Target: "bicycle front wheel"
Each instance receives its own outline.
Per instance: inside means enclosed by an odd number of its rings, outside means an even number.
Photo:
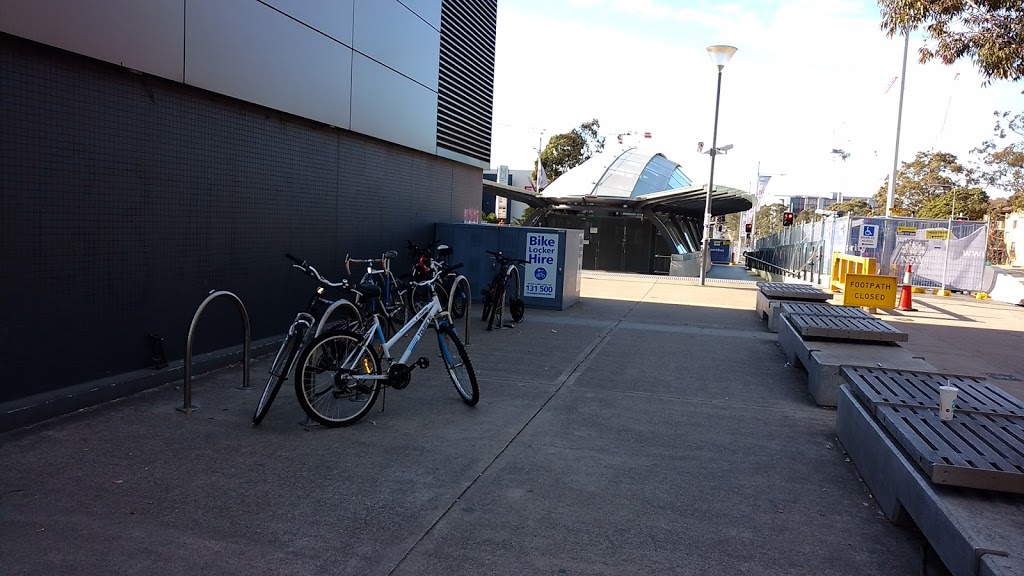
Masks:
[[[450,314],[453,319],[461,319],[466,315],[469,307],[470,291],[470,286],[468,280],[464,277],[459,277],[453,286],[449,298],[449,304],[448,309]]]
[[[477,378],[464,346],[453,328],[446,324],[437,330],[438,343],[443,361],[456,390],[465,403],[474,407],[479,401],[479,392]]]
[[[380,380],[357,379],[353,376],[381,374],[379,358],[373,348],[363,345],[361,336],[351,332],[334,332],[323,334],[315,339],[300,355],[296,368],[295,383],[296,393],[300,404],[309,417],[321,424],[330,427],[340,427],[352,425],[371,410],[380,391]]]
[[[523,320],[525,313],[525,305],[521,297],[521,282],[519,272],[517,267],[513,267],[510,271],[508,278],[509,289],[508,293],[510,298],[508,303],[511,319],[517,323]]]
[[[258,403],[252,421],[254,426],[259,425],[266,416],[282,385],[286,378],[291,365],[295,357],[300,338],[299,334],[291,333],[280,347],[270,371],[270,377]]]

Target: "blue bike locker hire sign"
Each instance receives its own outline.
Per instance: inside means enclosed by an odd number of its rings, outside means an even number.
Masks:
[[[542,298],[555,298],[557,273],[558,253],[558,244],[559,236],[554,234],[530,232],[526,234],[526,260],[523,296]]]

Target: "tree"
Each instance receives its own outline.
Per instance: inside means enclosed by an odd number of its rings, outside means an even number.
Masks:
[[[783,229],[782,221],[783,213],[787,211],[787,205],[777,203],[775,204],[767,204],[760,207],[757,212],[756,219],[755,234],[759,237],[769,236]]]
[[[952,189],[971,184],[975,181],[973,171],[960,164],[954,154],[943,152],[929,152],[921,151],[916,154],[913,161],[903,162],[897,174],[893,208],[904,216],[921,216],[917,213],[928,203]],[[875,213],[884,214],[887,201],[888,178],[874,196],[877,207]]]
[[[871,206],[865,199],[855,198],[837,203],[830,206],[828,210],[837,211],[841,211],[845,213],[845,215],[860,216],[867,216],[871,214],[872,210]]]
[[[957,216],[962,215],[971,220],[983,220],[989,209],[989,199],[987,193],[979,188],[962,188],[958,187],[945,192],[941,195],[928,201],[917,212],[916,216],[922,218],[946,219],[952,215]]]
[[[815,220],[819,217],[814,210],[805,209],[799,212],[796,216],[794,220],[794,224],[802,224],[806,222],[810,222]]]
[[[605,138],[598,134],[600,126],[599,120],[595,119],[583,123],[569,132],[552,136],[541,153],[541,157],[548,180],[552,182],[567,171],[581,164],[604,149]],[[532,176],[536,182],[537,169],[535,164]]]
[[[948,65],[961,58],[970,58],[988,81],[1001,80],[1017,81],[1024,78],[1024,0],[878,0],[882,18],[881,27],[890,37],[923,28],[929,41],[918,51],[921,64],[937,58]]]
[[[1024,112],[1011,117],[1009,112],[995,111],[994,137],[971,151],[981,160],[977,175],[982,183],[1010,194],[1008,204],[1012,210],[1024,210]],[[1008,132],[1016,136],[1011,136]]]

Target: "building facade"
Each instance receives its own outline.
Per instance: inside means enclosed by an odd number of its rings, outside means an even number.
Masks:
[[[313,286],[284,259],[286,251],[307,259],[331,279],[340,279],[345,253],[369,255],[432,238],[435,222],[461,222],[466,208],[479,208],[481,171],[489,165],[497,0],[339,0],[325,3],[290,0],[111,0],[0,1],[0,202],[3,208],[0,297],[0,345],[13,363],[0,388],[0,417],[49,397],[87,396],[99,381],[130,391],[132,381],[152,381],[154,358],[167,357],[169,380],[183,355],[186,332],[197,305],[214,289],[235,291],[248,308],[254,340],[277,338],[307,302]],[[214,308],[201,324],[196,353],[239,345],[238,314]],[[53,363],[56,343],[61,343],[59,365]]]

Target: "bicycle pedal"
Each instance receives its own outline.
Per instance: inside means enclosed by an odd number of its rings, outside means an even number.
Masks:
[[[428,358],[424,357],[419,357],[415,363],[416,367],[423,369],[429,368],[430,362]]]

